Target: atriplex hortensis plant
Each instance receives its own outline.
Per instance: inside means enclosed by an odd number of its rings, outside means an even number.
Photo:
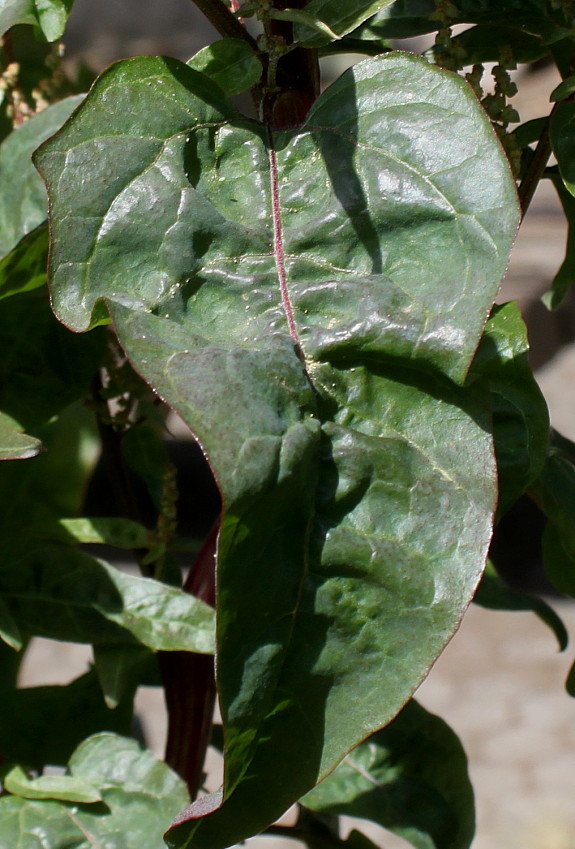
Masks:
[[[473,837],[473,801],[463,753],[454,733],[410,699],[473,600],[492,607],[534,609],[566,644],[565,629],[543,601],[511,593],[491,569],[482,579],[493,526],[526,491],[548,515],[543,548],[547,573],[563,593],[575,594],[575,446],[549,430],[546,408],[527,364],[525,330],[515,304],[493,307],[520,218],[541,178],[552,179],[570,222],[575,222],[574,7],[559,0],[311,0],[195,1],[223,37],[189,60],[137,57],[108,67],[84,99],[47,44],[60,38],[72,3],[0,0],[4,58],[0,147],[1,455],[0,569],[2,650],[0,847],[83,847],[157,849],[163,832],[172,848],[220,849],[266,829],[298,799],[298,823],[289,832],[312,847],[371,846],[359,831],[341,841],[335,815],[354,814],[394,830],[420,849],[464,849]],[[177,508],[203,496],[178,486],[164,441],[167,406],[180,415],[202,447],[222,497],[221,517],[195,548],[177,527]],[[65,687],[17,689],[17,671],[24,647],[33,635],[93,644],[94,669]],[[551,117],[518,125],[511,69],[547,57],[562,74]],[[169,717],[166,765],[129,739],[135,689],[143,682],[164,686]],[[196,800],[209,739],[225,751],[223,790]],[[84,517],[84,495],[98,454],[108,474],[105,517]],[[321,93],[319,56],[347,52],[367,55]],[[132,549],[141,578],[97,558],[84,542]],[[557,307],[572,280],[575,246],[572,238],[548,300]],[[422,56],[390,49],[390,40],[432,33],[436,43]],[[217,694],[224,728],[213,728],[213,649],[217,651]],[[47,188],[50,210],[49,294],[45,187],[31,163],[33,158]],[[238,109],[228,97],[249,91],[253,107]],[[182,586],[176,551],[191,568]],[[147,492],[147,520],[133,481]],[[68,766],[64,774],[44,774],[47,765]]]

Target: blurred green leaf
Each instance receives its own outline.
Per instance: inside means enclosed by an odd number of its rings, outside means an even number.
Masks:
[[[575,197],[566,187],[559,175],[555,174],[551,178],[560,200],[565,214],[568,226],[567,240],[564,259],[552,283],[551,290],[543,295],[542,300],[549,309],[557,309],[562,303],[571,286],[575,283]]]
[[[48,226],[44,223],[23,237],[18,243],[0,262],[0,300],[6,297],[32,290],[44,285],[46,281],[48,254]]]
[[[530,487],[530,494],[549,519],[543,535],[543,556],[545,571],[558,590],[575,598],[575,444],[553,430],[551,443],[542,472]]]
[[[203,48],[190,59],[187,63],[191,68],[202,73],[211,79],[228,95],[236,95],[250,88],[259,82],[263,69],[261,61],[255,56],[250,45],[240,39],[224,38]]]
[[[70,404],[85,397],[103,356],[105,338],[103,330],[97,329],[92,333],[82,336],[72,333],[56,319],[51,309],[47,289],[43,288],[13,296],[1,302],[0,315],[0,410],[15,419],[24,428],[33,432]]]
[[[141,849],[161,846],[164,825],[188,799],[183,781],[163,763],[155,758],[150,752],[141,750],[135,741],[109,734],[99,734],[83,742],[71,757],[69,765],[70,777],[98,788],[104,802],[90,804],[26,799],[9,795],[0,798],[0,819],[2,826],[0,837],[0,849],[11,849],[36,845],[38,833],[42,835],[43,846],[53,849],[68,847],[107,847],[111,849]]]
[[[72,6],[73,0],[0,0],[0,36],[7,32],[12,27],[19,24],[30,24],[39,28],[47,41],[55,41],[63,34],[66,22]]]
[[[87,518],[59,519],[58,526],[63,529],[65,535],[79,543],[90,544],[104,544],[116,547],[129,549],[138,548],[146,548],[149,543],[148,531],[141,525],[134,521],[118,517],[107,518],[103,517]]]
[[[45,765],[65,765],[75,748],[88,736],[104,730],[130,735],[134,692],[126,692],[116,709],[111,710],[106,706],[96,674],[93,669],[68,684],[7,689],[3,690],[0,702],[0,749],[6,762],[19,763],[31,769],[41,771]]]
[[[489,562],[487,568],[477,589],[473,601],[480,606],[492,610],[519,611],[532,611],[552,630],[556,637],[561,651],[565,650],[568,644],[568,634],[564,623],[550,605],[540,598],[532,596],[512,588],[505,584]]]
[[[73,802],[92,803],[103,800],[98,789],[85,780],[76,776],[43,775],[37,778],[31,779],[20,766],[15,766],[6,773],[2,780],[4,791],[26,799],[54,799]]]
[[[95,667],[102,690],[106,704],[111,709],[116,708],[126,694],[134,691],[144,669],[149,666],[153,657],[149,649],[140,645],[130,645],[96,644],[93,649]]]
[[[176,650],[209,653],[213,651],[214,612],[208,605],[180,590],[151,579],[131,576],[72,547],[32,537],[4,544],[0,549],[0,594],[7,603],[18,626],[25,632],[56,639],[87,643],[140,643],[154,650]]]
[[[11,537],[26,536],[34,526],[49,526],[59,517],[76,515],[81,505],[87,480],[97,458],[98,444],[93,416],[78,403],[67,408],[48,424],[34,431],[46,450],[22,464],[0,463],[0,502],[3,506],[0,516],[0,546]]]
[[[547,54],[547,49],[540,37],[516,28],[512,24],[508,26],[487,23],[474,26],[455,36],[454,42],[465,51],[463,55],[463,65],[469,65],[478,63],[499,62],[503,55],[512,55],[515,63],[529,63],[537,61]]]
[[[553,152],[557,160],[561,176],[566,187],[571,194],[575,195],[575,101],[563,101],[556,104],[550,117],[549,131]]]
[[[57,131],[72,112],[83,101],[83,95],[67,98],[48,107],[32,117],[14,130],[0,145],[0,257],[8,253],[27,234],[43,222],[47,216],[47,205],[46,190],[32,163],[32,154],[39,145]],[[0,0],[0,22],[2,19],[2,0]]]
[[[13,419],[1,412],[0,413],[0,460],[9,460],[30,458],[38,454],[42,447],[41,442],[37,439],[24,433],[17,423]]]
[[[546,460],[550,429],[547,405],[530,368],[528,357],[529,347],[526,328],[516,302],[494,306],[470,372],[471,379],[481,376],[489,385],[499,483],[498,515],[502,516],[540,473]]]
[[[373,821],[399,835],[418,849],[468,849],[474,834],[474,808],[473,793],[467,771],[467,759],[457,736],[442,720],[428,712],[412,699],[390,724],[354,749],[325,780],[300,800],[301,804],[315,811],[335,815],[346,815]]]

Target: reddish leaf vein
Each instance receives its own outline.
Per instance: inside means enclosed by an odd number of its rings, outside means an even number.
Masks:
[[[270,144],[269,153],[271,185],[272,208],[274,239],[274,254],[280,287],[282,303],[286,314],[290,334],[300,350],[300,343],[288,290],[283,244],[283,237],[280,208],[276,152]]]

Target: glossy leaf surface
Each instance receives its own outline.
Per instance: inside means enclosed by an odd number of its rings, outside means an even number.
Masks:
[[[87,804],[46,800],[38,801],[7,795],[0,798],[0,818],[2,825],[0,836],[0,849],[10,849],[37,845],[37,835],[42,834],[42,845],[50,849],[81,848],[108,846],[117,849],[138,849],[161,846],[162,824],[186,801],[187,795],[183,782],[164,764],[147,751],[142,751],[135,741],[110,734],[99,734],[85,741],[71,757],[69,765],[70,778],[82,780],[99,789],[103,802]]]
[[[100,320],[102,298],[133,365],[196,433],[217,477],[225,508],[218,544],[218,683],[226,736],[226,783],[224,794],[184,813],[168,838],[172,846],[224,847],[261,829],[335,766],[354,745],[390,720],[407,700],[455,628],[480,578],[490,533],[496,487],[484,385],[459,388],[445,375],[463,383],[504,268],[518,216],[514,187],[490,125],[464,82],[416,57],[398,54],[360,63],[323,94],[301,127],[277,132],[243,118],[194,71],[170,60],[142,59],[121,63],[106,71],[74,118],[39,151],[37,162],[48,183],[53,213],[52,292],[59,317],[79,331]]]
[[[47,218],[47,201],[45,188],[32,164],[32,154],[39,144],[56,132],[82,100],[83,96],[67,98],[47,108],[31,118],[12,132],[0,145],[0,257],[8,253],[19,241],[22,237],[42,223]]]
[[[415,701],[410,701],[391,724],[361,744],[348,755],[332,774],[300,801],[303,805],[321,813],[351,816],[373,821],[399,835],[418,849],[468,849],[474,833],[474,806],[473,793],[467,771],[467,759],[457,736],[441,719],[428,712]]]

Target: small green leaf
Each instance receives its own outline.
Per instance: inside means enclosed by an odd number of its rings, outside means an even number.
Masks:
[[[18,243],[0,262],[0,300],[11,295],[22,293],[45,285],[48,256],[48,228],[44,223],[23,237]]]
[[[356,29],[360,24],[385,7],[391,4],[394,0],[356,0],[352,3],[344,3],[339,0],[311,0],[305,6],[304,18],[289,18],[295,21],[294,34],[295,41],[302,43],[305,47],[316,47],[343,36]],[[298,10],[289,10],[293,12]]]
[[[188,799],[184,782],[164,764],[147,751],[141,750],[135,741],[107,733],[94,736],[82,743],[71,757],[69,764],[70,779],[80,780],[98,789],[104,802],[91,804],[64,802],[48,799],[40,801],[7,795],[0,798],[0,849],[11,849],[38,845],[38,834],[42,835],[42,845],[54,849],[66,847],[108,847],[112,849],[144,849],[162,846],[162,834],[165,824]]]
[[[551,443],[543,470],[530,489],[530,494],[548,518],[549,522],[544,532],[543,541],[543,558],[546,572],[559,591],[575,597],[575,523],[573,519],[575,515],[575,445],[553,430]]]
[[[473,601],[480,606],[492,610],[519,611],[532,611],[552,630],[558,641],[560,650],[564,651],[568,644],[568,633],[562,620],[555,612],[543,599],[532,596],[507,586],[499,576],[492,565],[489,563],[476,592]]]
[[[191,68],[204,74],[212,80],[225,92],[229,95],[236,95],[250,88],[258,83],[262,74],[262,65],[260,61],[254,54],[249,44],[240,39],[225,38],[203,48],[186,62]]]
[[[545,462],[549,440],[549,416],[546,403],[531,370],[528,359],[529,348],[526,328],[516,303],[512,302],[493,308],[471,370],[470,379],[481,376],[489,385],[499,483],[498,515],[502,516],[539,474]]]
[[[0,258],[17,245],[20,239],[43,222],[47,216],[47,201],[45,188],[32,163],[32,154],[39,144],[55,133],[83,99],[83,95],[68,98],[50,106],[25,122],[11,133],[0,145]],[[2,0],[0,0],[0,21],[2,13]]]
[[[38,454],[42,448],[41,441],[24,433],[17,423],[10,417],[0,411],[0,460],[4,460],[23,459],[32,457]]]
[[[567,677],[565,686],[567,691],[570,696],[575,697],[575,661],[571,666]]]
[[[4,600],[0,597],[0,638],[15,651],[19,651],[23,645],[23,639],[20,631],[7,605]]]
[[[550,102],[557,102],[566,99],[575,92],[575,76],[569,76],[562,81],[551,93],[549,98]]]
[[[269,17],[273,19],[288,21],[301,24],[325,36],[330,40],[339,40],[341,36],[334,32],[327,24],[305,11],[300,9],[294,9],[288,8],[280,10],[276,10],[272,8],[269,13]]]
[[[467,759],[458,738],[445,723],[412,700],[386,728],[369,738],[350,753],[330,776],[300,800],[304,806],[325,814],[354,816],[373,821],[399,835],[419,849],[467,849],[474,835],[474,810],[473,793],[467,771]]]
[[[575,197],[566,187],[559,175],[554,174],[551,179],[561,202],[568,226],[567,240],[564,259],[552,283],[551,290],[543,295],[542,300],[549,309],[555,310],[562,304],[567,293],[575,281]]]
[[[104,544],[116,547],[130,549],[147,547],[149,543],[148,531],[143,526],[132,520],[115,517],[109,518],[86,518],[60,519],[58,523],[68,536],[79,543]]]
[[[93,649],[95,666],[106,704],[111,709],[115,709],[125,695],[135,690],[143,668],[151,661],[151,651],[142,646],[136,645],[116,645],[96,644]]]
[[[92,803],[102,801],[102,796],[97,788],[84,779],[74,776],[44,775],[34,779],[29,778],[21,767],[15,766],[4,776],[3,781],[4,790],[14,795],[28,799],[54,799],[64,801],[83,803]]]
[[[553,152],[555,154],[563,182],[571,194],[575,196],[575,101],[562,101],[557,103],[552,113],[549,126],[549,131]]]

